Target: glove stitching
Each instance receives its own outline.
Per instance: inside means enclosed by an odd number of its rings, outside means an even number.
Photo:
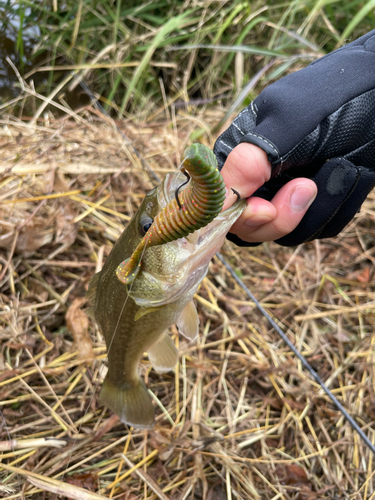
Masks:
[[[259,135],[255,134],[251,132],[246,133],[248,134],[242,134],[245,135],[250,135],[262,140],[263,141],[269,145],[276,154],[278,160],[280,160],[280,155],[278,151],[272,143],[263,137]],[[250,105],[241,112],[236,119],[240,117],[243,112],[248,111],[250,112],[250,108],[255,117],[257,118],[257,108],[256,103],[255,105],[253,100]],[[281,159],[281,162],[279,166],[282,166],[283,162],[283,159]],[[239,128],[240,132],[243,132],[240,130]],[[237,125],[236,128],[238,128]]]
[[[252,101],[251,104],[251,109],[254,115],[257,117],[257,107],[254,103],[254,101]]]
[[[244,113],[247,111],[247,108],[244,108],[238,115],[235,119],[236,120]]]
[[[237,130],[239,130],[240,131],[242,135],[246,135],[236,124],[234,121],[233,124]]]
[[[229,145],[225,143],[220,139],[220,143],[221,143],[230,150],[231,150],[232,152],[233,148],[229,146]]]
[[[280,156],[278,151],[273,144],[263,137],[259,135],[255,134],[251,132],[248,132],[246,135],[254,136],[255,137],[262,140],[263,141],[269,145],[273,150],[276,154],[278,159],[280,159]],[[283,163],[283,159],[281,159],[281,164]]]
[[[295,144],[295,146],[284,155],[281,158],[281,166],[291,158],[295,153],[295,151],[298,151],[302,144],[308,140],[311,137],[318,132],[322,125],[321,121],[308,135],[301,139],[299,143]],[[310,163],[315,160],[322,148],[321,144],[318,149],[319,150],[310,151],[309,153],[310,157],[308,163]]]

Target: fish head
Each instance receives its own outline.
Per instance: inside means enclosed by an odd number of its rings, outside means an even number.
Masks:
[[[221,247],[228,231],[244,210],[246,206],[246,200],[240,200],[231,207],[218,215],[215,219],[206,226],[185,237],[160,245],[146,248],[141,258],[141,268],[135,280],[128,287],[129,296],[141,307],[158,307],[180,300],[184,302],[191,299],[196,291],[207,272],[210,260]],[[132,222],[133,229],[129,232],[129,247],[127,253],[129,257],[144,235],[152,220],[175,196],[176,189],[187,179],[178,171],[168,173],[162,183],[146,196]]]
[[[139,208],[127,226],[123,234],[125,244],[121,244],[121,249],[123,252],[123,258],[126,259],[130,257],[151,226],[156,215],[160,212],[161,208],[158,202],[158,193],[160,187],[156,187],[146,194]]]

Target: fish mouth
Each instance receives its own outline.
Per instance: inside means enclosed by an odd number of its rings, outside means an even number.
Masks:
[[[198,289],[199,285],[207,273],[210,260],[221,247],[230,228],[246,208],[246,200],[239,200],[234,205],[218,215],[212,222],[187,236],[159,246],[148,248],[145,261],[145,265],[129,293],[138,306],[145,307],[158,307],[185,298],[187,294],[192,297]],[[186,178],[178,171],[168,173],[158,189],[158,202],[161,209],[174,198],[176,190]],[[164,259],[165,264],[162,272],[158,272],[149,262],[157,255],[158,262]]]

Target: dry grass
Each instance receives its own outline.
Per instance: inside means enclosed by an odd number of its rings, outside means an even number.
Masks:
[[[373,456],[314,383],[216,258],[196,297],[201,321],[199,340],[190,344],[172,332],[182,354],[176,372],[160,376],[151,369],[146,356],[140,370],[154,396],[157,417],[155,429],[148,432],[129,429],[96,401],[106,361],[105,344],[93,322],[87,323],[83,301],[89,278],[102,264],[117,237],[145,194],[156,182],[111,123],[90,108],[78,115],[28,124],[8,117],[1,120],[0,139],[0,231],[1,327],[0,378],[1,432],[0,497],[9,498],[53,499],[57,498],[186,499],[369,499],[375,497]],[[271,244],[242,250],[227,242],[221,251],[278,322],[374,442],[375,388],[373,243],[375,234],[375,199],[371,195],[360,213],[340,237],[290,249]],[[191,109],[143,125],[123,121],[117,124],[158,176],[174,168],[196,128],[208,130],[225,114],[223,110],[201,112]],[[212,146],[212,139],[207,132],[202,139]],[[74,341],[79,323],[79,345]]]

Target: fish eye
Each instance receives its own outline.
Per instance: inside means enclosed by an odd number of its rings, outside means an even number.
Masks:
[[[146,234],[148,230],[149,230],[152,225],[152,221],[150,222],[146,222],[146,223],[142,225],[142,231],[145,235]]]
[[[142,214],[140,220],[140,231],[143,236],[146,234],[151,227],[153,223],[153,219],[147,215],[146,214]]]

